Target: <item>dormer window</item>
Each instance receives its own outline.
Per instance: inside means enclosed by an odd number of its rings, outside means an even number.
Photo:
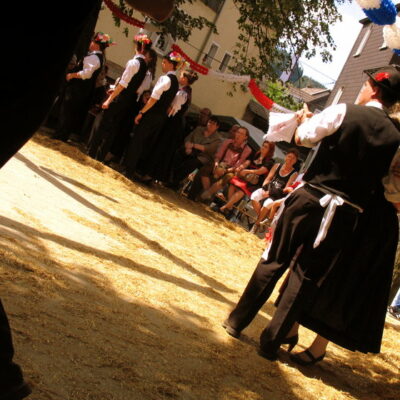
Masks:
[[[372,24],[370,24],[366,30],[362,39],[356,51],[353,56],[356,57],[360,56],[368,40],[372,30]]]

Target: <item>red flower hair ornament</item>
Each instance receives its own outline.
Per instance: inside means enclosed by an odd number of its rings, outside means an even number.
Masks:
[[[380,72],[382,73],[377,73],[374,77],[375,81],[376,81],[380,82],[384,80],[389,79],[390,76],[389,73],[385,72]]]

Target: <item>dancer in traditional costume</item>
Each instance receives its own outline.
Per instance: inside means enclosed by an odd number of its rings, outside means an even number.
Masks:
[[[171,173],[172,161],[176,151],[183,144],[184,138],[184,117],[191,103],[192,93],[191,85],[199,79],[197,73],[191,70],[185,70],[180,73],[179,83],[181,87],[175,96],[168,113],[168,118],[157,139],[153,151],[146,160],[140,163],[140,172],[146,175],[144,178],[149,180],[153,179],[164,182],[168,181]]]
[[[400,100],[400,68],[393,65],[368,73],[369,78],[365,83],[355,105],[341,104],[332,106],[308,120],[304,114],[296,133],[296,143],[310,147],[320,143],[316,156],[303,178],[305,185],[292,193],[285,201],[285,208],[278,222],[268,254],[261,259],[241,298],[223,325],[227,332],[237,337],[252,320],[268,298],[284,271],[291,267],[288,283],[272,319],[260,336],[260,354],[271,360],[276,359],[279,347],[286,343],[292,348],[297,343],[296,320],[320,334],[309,350],[293,357],[294,361],[304,364],[311,364],[323,360],[328,339],[350,350],[366,352],[379,352],[398,237],[398,226],[395,207],[385,199],[382,179],[390,173],[390,166],[400,142],[399,126],[388,116],[387,109]]]
[[[80,136],[81,131],[88,112],[91,106],[95,91],[97,78],[101,71],[105,62],[105,49],[113,43],[109,35],[98,31],[94,36],[89,46],[89,54],[75,67],[74,71],[67,73],[66,78],[67,82],[62,100],[61,99],[60,110],[58,125],[54,137],[60,140],[67,141],[71,135]]]
[[[137,91],[137,100],[132,107],[131,111],[127,116],[125,122],[121,123],[121,128],[114,138],[113,142],[109,151],[105,157],[105,163],[109,163],[120,164],[123,156],[129,144],[134,124],[134,119],[138,113],[146,103],[150,97],[151,93],[150,89],[156,73],[157,55],[154,49],[148,49],[145,53],[145,60],[148,68],[144,79]]]
[[[179,84],[176,75],[176,70],[182,59],[178,53],[172,52],[163,58],[162,65],[162,69],[164,73],[158,80],[153,90],[150,98],[143,108],[141,109],[135,119],[135,125],[132,138],[125,156],[123,163],[126,168],[126,175],[130,178],[139,178],[135,175],[139,160],[146,160],[154,149],[154,145],[160,131],[164,125],[168,116],[168,110],[179,88]]]
[[[151,40],[144,34],[136,35],[134,39],[136,52],[135,56],[127,62],[124,72],[117,86],[102,106],[104,113],[100,124],[97,130],[92,133],[91,139],[88,148],[88,154],[92,157],[100,161],[104,161],[105,157],[110,150],[114,140],[121,130],[125,130],[126,121],[130,116],[134,118],[133,111],[137,102],[137,91],[145,78],[147,70],[148,69],[144,54],[150,48],[152,44]]]

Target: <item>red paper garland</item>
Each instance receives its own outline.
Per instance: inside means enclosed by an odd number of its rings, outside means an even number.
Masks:
[[[180,54],[190,65],[192,69],[204,75],[207,75],[209,70],[209,69],[197,63],[193,60],[185,53],[183,51],[178,45],[174,44],[172,46],[172,50]]]
[[[256,83],[254,79],[251,79],[248,86],[252,94],[262,106],[269,110],[272,108],[275,103],[267,96],[263,93]],[[174,44],[172,46],[172,50],[182,55],[182,56],[191,66],[194,70],[204,75],[208,74],[209,69],[205,67],[200,65],[193,60],[186,54],[183,51],[178,45]]]
[[[104,2],[110,10],[114,15],[127,23],[140,28],[144,28],[145,23],[127,15],[115,4],[110,0],[104,0]]]
[[[251,79],[248,85],[248,87],[250,90],[253,96],[257,99],[259,103],[269,110],[271,109],[274,104],[274,102],[267,96],[263,93],[256,83],[254,79]]]
[[[110,0],[104,0],[104,2],[110,10],[114,15],[127,23],[140,28],[144,28],[145,23],[127,15],[115,4]],[[248,86],[253,96],[257,99],[260,104],[269,110],[273,107],[274,103],[272,100],[263,93],[256,83],[254,79],[251,79]],[[172,50],[180,54],[190,65],[192,69],[204,75],[208,74],[209,69],[197,63],[193,60],[177,45],[173,43]]]

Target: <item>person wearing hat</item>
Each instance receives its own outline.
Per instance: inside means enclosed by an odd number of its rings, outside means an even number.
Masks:
[[[183,133],[184,127],[184,117],[191,103],[192,95],[192,84],[198,80],[198,74],[194,71],[192,69],[180,71],[179,81],[180,88],[174,98],[168,111],[168,117],[160,132],[155,145],[154,150],[147,159],[142,161],[138,167],[141,173],[145,174],[144,179],[150,181],[153,179],[164,182],[168,181],[171,171],[173,158],[176,151],[184,141]]]
[[[67,82],[63,98],[61,101],[59,119],[57,128],[54,137],[60,140],[67,141],[72,134],[79,136],[94,94],[97,78],[101,71],[105,62],[105,50],[109,45],[113,43],[109,35],[98,31],[93,37],[89,46],[89,53],[76,67],[73,71],[67,73],[66,78]]]
[[[320,144],[316,156],[304,175],[304,186],[294,191],[286,200],[283,212],[278,221],[273,239],[268,251],[261,259],[240,300],[223,325],[229,335],[238,337],[270,296],[279,278],[290,267],[288,282],[271,320],[261,334],[259,354],[268,359],[276,360],[281,344],[289,344],[289,352],[298,342],[298,322],[318,334],[312,345],[305,351],[292,356],[293,361],[303,365],[310,365],[324,359],[327,344],[331,341],[349,350],[379,353],[398,238],[398,226],[396,212],[400,199],[399,192],[386,197],[382,179],[394,179],[390,167],[400,143],[400,127],[388,116],[388,109],[400,100],[400,67],[390,66],[367,72],[369,78],[365,83],[355,104],[340,104],[331,106],[311,118],[308,112],[299,112],[295,139],[297,144],[310,147]]]
[[[137,167],[140,160],[146,160],[155,148],[153,148],[159,134],[168,117],[168,110],[179,88],[178,79],[176,75],[176,70],[179,64],[183,61],[179,54],[175,52],[171,52],[164,57],[162,63],[162,70],[164,74],[157,81],[154,87],[150,98],[135,118],[135,126],[132,134],[133,136],[130,142],[123,161],[126,176],[131,179],[142,179],[137,172]]]
[[[115,137],[125,128],[126,122],[135,108],[137,101],[137,91],[145,78],[147,70],[148,69],[144,54],[151,48],[152,42],[145,34],[140,34],[135,36],[134,40],[135,46],[135,56],[127,62],[126,67],[118,84],[114,90],[105,101],[102,105],[103,115],[101,122],[97,129],[92,132],[91,138],[88,147],[88,154],[92,157],[100,161],[104,160],[112,145]]]

